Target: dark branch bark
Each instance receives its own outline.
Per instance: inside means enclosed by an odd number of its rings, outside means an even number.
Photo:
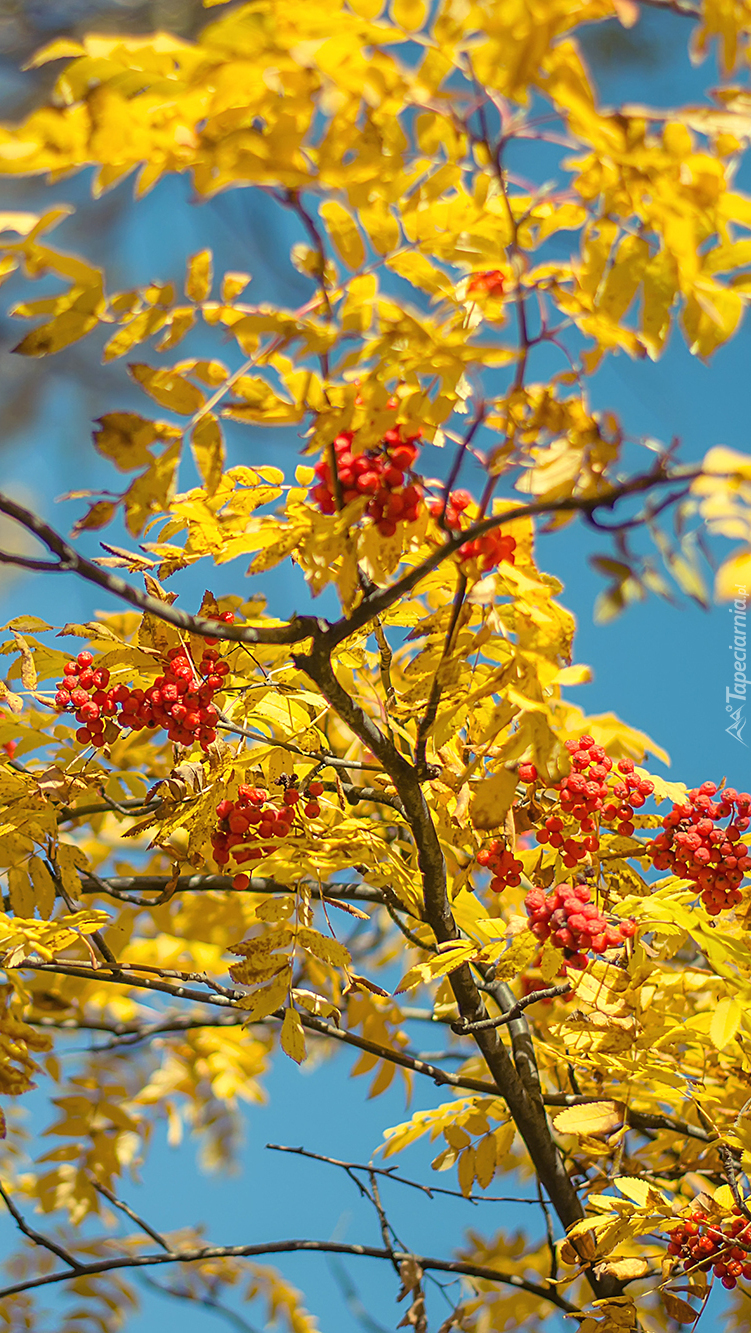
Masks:
[[[144,1255],[122,1255],[77,1266],[74,1271],[55,1273],[19,1282],[0,1289],[0,1299],[23,1292],[80,1278],[123,1269],[137,1269],[172,1263],[193,1263],[215,1258],[240,1258],[283,1253],[329,1253],[392,1260],[392,1251],[374,1247],[325,1241],[295,1239],[243,1246],[211,1246],[168,1253],[164,1252]],[[518,1276],[488,1267],[460,1261],[445,1260],[395,1251],[393,1256],[399,1261],[414,1259],[425,1270],[441,1271],[511,1286],[534,1295],[567,1313],[575,1313],[576,1307],[567,1301],[554,1289],[530,1282]]]
[[[232,877],[218,874],[196,874],[178,877],[175,888],[176,893],[191,892],[228,891],[261,894],[294,893],[290,886],[269,878],[252,877],[247,890],[233,890]],[[99,877],[95,880],[82,874],[82,892],[88,894],[101,893],[105,889],[116,897],[135,892],[163,892],[172,881],[168,875],[118,876]],[[385,902],[381,890],[364,884],[326,884],[310,886],[311,897],[319,901],[323,897],[328,901],[368,902],[381,905]],[[148,901],[130,898],[139,905],[150,905]]]
[[[228,625],[203,617],[193,616],[132,587],[116,574],[108,573],[81,555],[53,528],[32,512],[0,493],[0,512],[13,519],[42,542],[58,559],[57,563],[50,563],[45,566],[49,572],[73,573],[135,607],[186,632],[249,644],[297,644],[328,629],[328,623],[311,616],[293,616],[289,622],[280,626],[261,628]],[[6,553],[3,557],[5,563],[23,563],[25,558]]]
[[[310,655],[296,654],[295,664],[309,675],[335,711],[381,761],[399,793],[415,842],[424,895],[424,915],[439,944],[460,938],[448,900],[445,861],[432,819],[414,767],[402,756],[354,700],[349,697],[336,678],[323,640],[316,640]],[[562,1224],[566,1229],[583,1217],[583,1208],[554,1141],[540,1101],[530,1095],[496,1030],[483,1028],[474,1035],[498,1090],[505,1102]],[[468,965],[463,965],[448,976],[462,1016],[468,1023],[479,1023],[489,1017]],[[607,1276],[598,1276],[589,1268],[587,1276],[595,1296],[603,1297],[618,1293],[622,1285]]]

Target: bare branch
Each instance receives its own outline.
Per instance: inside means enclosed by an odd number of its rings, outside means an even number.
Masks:
[[[565,983],[559,986],[550,987],[533,992],[520,999],[506,1012],[497,1017],[484,1020],[478,1023],[470,1024],[461,1019],[451,1024],[452,1030],[459,1035],[488,1028],[495,1028],[509,1024],[520,1015],[527,1007],[542,1000],[551,999],[567,994],[571,989],[570,983]]]
[[[397,1167],[377,1168],[370,1164],[347,1162],[307,1150],[303,1148],[271,1143],[266,1143],[266,1149],[298,1155],[348,1170],[372,1173],[383,1176],[395,1182],[421,1191],[431,1198],[436,1194],[461,1199],[471,1203],[492,1202],[537,1205],[537,1200],[518,1197],[482,1195],[466,1195],[461,1192],[441,1187],[426,1185],[395,1174]]]
[[[392,1255],[388,1249],[327,1241],[290,1239],[245,1246],[209,1246],[166,1254],[121,1255],[77,1266],[74,1272],[55,1273],[22,1281],[0,1289],[0,1299],[23,1292],[75,1279],[123,1269],[138,1269],[171,1263],[193,1263],[215,1258],[240,1258],[283,1253],[333,1253],[391,1261]],[[399,1262],[413,1258],[423,1269],[463,1275],[483,1281],[508,1285],[527,1292],[569,1314],[576,1313],[576,1308],[554,1289],[528,1281],[520,1276],[484,1266],[457,1260],[445,1260],[395,1251],[393,1257]]]
[[[108,573],[81,555],[53,528],[32,512],[15,502],[7,495],[0,493],[0,512],[13,519],[35,536],[59,559],[45,566],[49,572],[73,573],[135,607],[186,632],[250,644],[290,644],[299,643],[328,629],[328,623],[311,616],[295,616],[286,624],[275,627],[255,628],[248,626],[230,625],[204,617],[191,615],[132,587],[116,574]],[[7,553],[2,557],[3,563],[23,563],[23,558]]]
[[[110,1202],[116,1208],[122,1212],[138,1225],[142,1230],[154,1240],[168,1253],[173,1253],[167,1241],[142,1218],[123,1201],[118,1199],[112,1191],[92,1176],[90,1180],[93,1188]]]
[[[0,1194],[20,1231],[33,1243],[46,1249],[62,1260],[72,1272],[60,1275],[60,1280],[79,1275],[82,1271],[82,1266],[66,1249],[47,1237],[38,1232],[27,1224],[4,1187],[0,1183]]]
[[[270,878],[252,876],[247,890],[234,890],[232,877],[218,874],[197,874],[178,877],[174,893],[225,891],[259,894],[294,893],[290,886]],[[106,892],[119,899],[133,891],[162,893],[172,881],[170,876],[158,875],[97,877],[96,881],[84,872],[82,876],[82,892],[88,894]],[[309,886],[311,897],[317,900],[323,897],[331,901],[369,902],[383,905],[384,899],[382,890],[363,884],[318,884]],[[126,901],[145,906],[153,905],[153,900],[129,897]]]

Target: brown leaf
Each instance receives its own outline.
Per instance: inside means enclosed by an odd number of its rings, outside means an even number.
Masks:
[[[13,713],[20,713],[23,708],[23,699],[18,695],[8,689],[4,682],[0,681],[0,702],[4,702]]]
[[[102,549],[111,553],[111,558],[97,558],[92,562],[105,567],[116,568],[126,568],[132,572],[137,572],[154,568],[157,562],[142,554],[129,551],[125,548],[101,542]]]
[[[609,1260],[607,1263],[598,1266],[598,1271],[603,1270],[620,1281],[628,1281],[643,1277],[649,1272],[650,1266],[646,1259],[638,1257]]]
[[[27,641],[17,632],[13,630],[13,636],[19,648],[21,655],[21,677],[24,688],[35,692],[38,681],[38,677],[32,653]]]
[[[661,1296],[665,1310],[670,1318],[681,1324],[693,1324],[697,1317],[697,1311],[687,1302],[668,1291],[661,1291]]]
[[[115,515],[117,508],[117,502],[98,500],[91,504],[85,515],[84,515],[73,524],[72,533],[74,537],[83,531],[92,530],[98,530],[108,525]]]
[[[356,973],[350,973],[349,982],[344,992],[345,995],[358,990],[366,991],[389,999],[389,992],[385,990],[369,979]]]
[[[173,592],[167,592],[155,577],[149,573],[144,572],[144,582],[147,593],[153,598],[171,606],[177,598],[177,594]]]

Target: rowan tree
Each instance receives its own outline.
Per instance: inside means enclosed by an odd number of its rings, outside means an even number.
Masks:
[[[605,356],[659,359],[672,332],[705,360],[738,330],[751,287],[751,199],[732,185],[751,132],[743,80],[751,27],[746,3],[667,4],[697,59],[716,49],[723,81],[704,104],[672,112],[603,107],[576,45],[580,24],[640,17],[634,0],[390,0],[255,0],[216,14],[194,42],[166,35],[54,40],[34,62],[63,62],[48,102],[0,133],[0,168],[7,176],[91,174],[95,198],[133,172],[137,197],[168,173],[189,173],[197,198],[236,188],[264,193],[301,228],[289,261],[316,284],[302,308],[254,303],[251,276],[204,249],[191,257],[184,284],[111,292],[103,271],[47,239],[66,210],[2,215],[0,274],[43,280],[44,296],[14,305],[14,316],[35,321],[15,351],[44,357],[98,332],[106,363],[125,356],[144,411],[110,409],[95,423],[94,450],[113,466],[112,488],[77,491],[71,538],[5,495],[0,510],[20,535],[1,563],[86,581],[109,606],[86,624],[51,625],[30,613],[6,626],[3,702],[0,1084],[8,1113],[0,1192],[21,1233],[0,1308],[4,1328],[38,1329],[50,1289],[74,1297],[57,1330],[117,1329],[135,1306],[135,1274],[167,1267],[180,1294],[215,1305],[224,1290],[260,1299],[294,1333],[315,1328],[296,1291],[260,1255],[306,1250],[373,1257],[392,1267],[405,1327],[486,1330],[572,1326],[594,1333],[694,1324],[714,1283],[729,1290],[735,1327],[747,1327],[751,1248],[749,1101],[751,798],[711,772],[697,789],[656,777],[643,764],[659,747],[611,713],[588,718],[568,694],[587,674],[573,659],[574,620],[534,555],[539,525],[562,541],[577,521],[603,534],[604,618],[648,594],[706,599],[705,556],[728,539],[715,596],[735,602],[737,692],[745,695],[745,604],[751,573],[751,462],[719,444],[698,464],[682,461],[678,444],[636,440],[612,412],[593,410],[587,384]],[[165,1237],[127,1205],[130,1172],[147,1164],[154,1127],[184,1123],[221,1163],[243,1102],[255,1099],[276,1049],[296,1063],[352,1047],[372,1097],[399,1076],[436,1085],[434,1105],[385,1130],[381,1156],[344,1167],[373,1205],[377,1234],[357,1246],[305,1236],[223,1248],[190,1229]],[[396,1153],[423,1137],[438,1140],[441,1185],[471,1198],[514,1185],[540,1204],[526,1237],[476,1229],[427,1257],[404,1250],[379,1192]],[[297,432],[295,470],[226,458],[227,422]],[[51,1098],[53,1146],[29,1161],[13,1109],[41,1073]],[[310,602],[291,615],[266,606],[253,579],[287,561],[304,574]],[[451,1059],[416,1057],[415,1024],[441,1024]],[[198,606],[180,604],[181,574],[200,564],[211,587]],[[451,1275],[449,1318],[426,1304],[426,1282]]]

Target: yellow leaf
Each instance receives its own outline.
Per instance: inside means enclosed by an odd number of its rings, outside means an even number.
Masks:
[[[725,446],[715,446],[708,451],[702,463],[702,472],[714,475],[736,477],[751,481],[751,457]]]
[[[651,1192],[649,1183],[639,1178],[627,1176],[617,1176],[612,1183],[618,1188],[620,1192],[641,1208],[646,1207]]]
[[[131,412],[112,412],[97,419],[98,430],[94,433],[94,443],[98,452],[113,462],[120,471],[125,472],[149,466],[153,460],[148,447],[156,441],[180,434],[178,429],[165,423],[155,422]]]
[[[426,0],[392,0],[391,7],[391,16],[396,25],[410,32],[416,31],[422,28],[426,20],[428,9]]]
[[[367,233],[373,247],[380,255],[387,255],[398,246],[400,239],[400,230],[398,222],[385,202],[376,199],[370,206],[359,209],[358,214],[359,221]]]
[[[348,267],[354,269],[359,268],[365,261],[365,248],[356,223],[351,215],[341,204],[334,200],[326,200],[320,204],[320,213],[325,222],[332,243],[339,256]]]
[[[27,871],[20,867],[10,867],[8,871],[8,879],[10,903],[15,916],[22,918],[30,918],[34,916],[35,898]]]
[[[327,964],[340,967],[346,967],[350,961],[350,954],[346,947],[337,940],[308,928],[301,928],[298,932],[296,938],[299,945]]]
[[[563,952],[554,945],[549,938],[545,943],[541,952],[540,968],[543,981],[547,986],[560,979],[559,974],[564,961]]]
[[[597,302],[597,311],[614,320],[620,320],[626,312],[635,295],[650,258],[649,244],[639,237],[627,235],[620,241]]]
[[[475,789],[471,800],[470,811],[473,824],[477,830],[491,830],[502,826],[513,801],[516,790],[517,779],[514,773],[503,768],[489,777],[482,780]]]
[[[131,363],[128,368],[131,376],[161,406],[182,415],[192,415],[203,405],[205,398],[202,391],[183,377],[168,369],[156,369],[144,363]]]
[[[188,261],[185,285],[185,294],[188,299],[194,302],[199,303],[207,299],[210,293],[212,280],[212,252],[207,249],[192,255]]]
[[[491,1133],[482,1137],[477,1144],[475,1150],[475,1172],[478,1183],[485,1190],[490,1184],[495,1173],[496,1157],[495,1133]]]
[[[32,857],[28,863],[35,894],[36,905],[43,919],[48,920],[51,916],[54,909],[56,891],[54,881],[47,866],[37,857]]]
[[[212,414],[206,414],[196,423],[191,438],[191,447],[196,466],[209,496],[214,494],[221,480],[225,459],[222,431],[216,417]]]
[[[81,889],[81,882],[76,868],[85,868],[88,864],[86,856],[82,848],[66,843],[59,843],[56,854],[56,862],[58,873],[64,887],[72,899],[76,899]]]
[[[468,1147],[460,1154],[458,1165],[458,1182],[462,1193],[466,1196],[470,1195],[475,1176],[475,1151],[472,1147]]]
[[[623,1123],[624,1109],[622,1104],[614,1101],[603,1101],[567,1108],[554,1117],[553,1123],[557,1132],[584,1135],[609,1133]]]
[[[299,1064],[306,1058],[306,1049],[303,1026],[299,1016],[292,1007],[286,1009],[281,1031],[280,1042],[283,1050],[289,1057]]]
[[[620,1281],[627,1282],[647,1275],[650,1267],[649,1261],[643,1258],[628,1258],[608,1260],[607,1265],[607,1272]]]
[[[349,8],[360,17],[368,20],[372,20],[378,17],[384,6],[384,0],[348,0]]]
[[[259,1021],[273,1013],[283,1005],[289,990],[291,969],[288,964],[284,970],[252,994],[245,997],[239,1002],[239,1007],[248,1013],[248,1022],[254,1022]]]
[[[715,1047],[719,1050],[724,1050],[734,1038],[742,1021],[743,1011],[741,1006],[734,996],[727,996],[720,1000],[713,1013],[710,1028],[710,1039]]]
[[[731,601],[739,596],[746,597],[747,591],[751,585],[751,549],[739,553],[723,563],[717,573],[715,581],[715,594],[718,601]]]
[[[251,281],[251,275],[247,273],[238,271],[226,271],[223,277],[221,287],[221,301],[224,303],[230,303],[239,295],[240,295]]]

